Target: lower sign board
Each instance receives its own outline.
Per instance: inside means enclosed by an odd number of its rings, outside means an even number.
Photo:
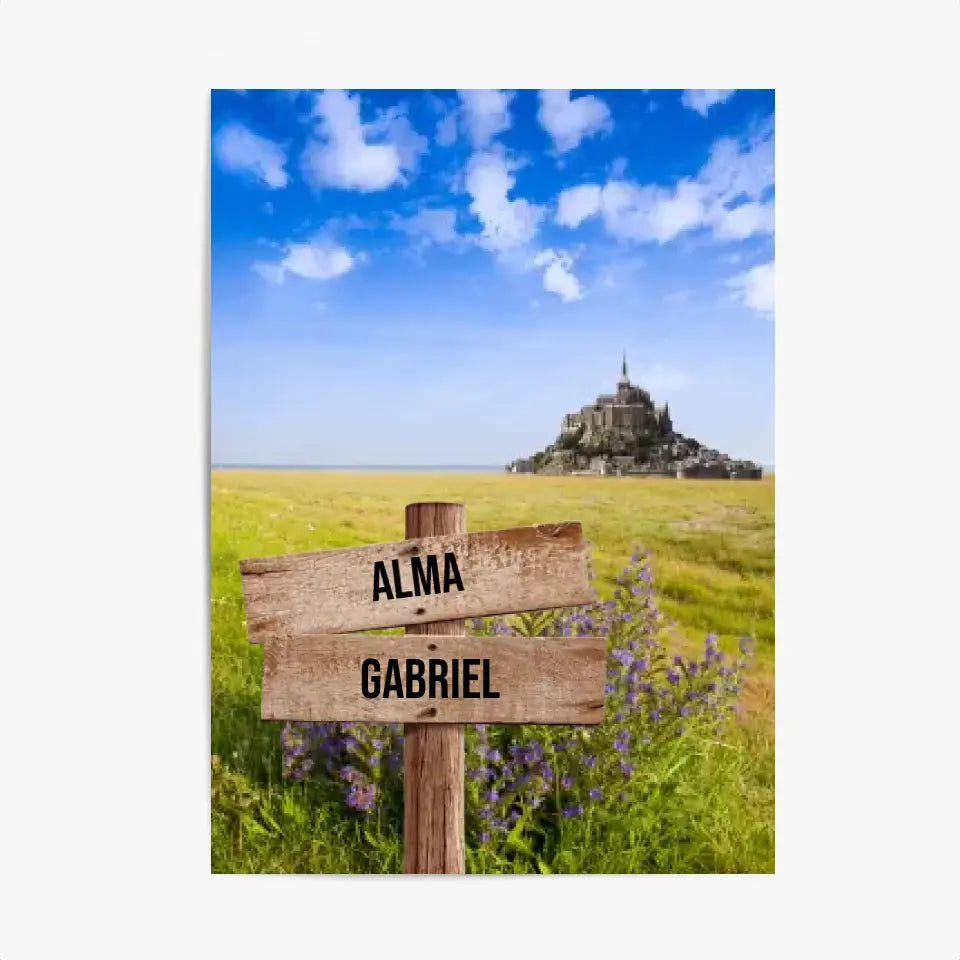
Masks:
[[[240,567],[249,638],[252,643],[310,633],[342,633],[584,604],[592,599],[580,523],[568,522],[482,532],[426,537],[395,542],[240,561]]]
[[[277,638],[266,641],[264,648],[261,718],[275,720],[434,723],[471,723],[598,724],[604,716],[605,641],[598,637],[487,637],[467,636],[332,634]]]

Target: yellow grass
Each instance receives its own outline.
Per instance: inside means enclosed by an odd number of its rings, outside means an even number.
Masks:
[[[723,646],[733,646],[738,635],[750,634],[758,640],[756,660],[748,677],[744,702],[750,714],[773,725],[774,587],[774,480],[744,481],[568,477],[492,474],[351,473],[315,471],[217,470],[212,473],[212,526],[214,629],[216,648],[217,622],[229,616],[235,637],[239,580],[236,561],[243,557],[332,548],[404,538],[404,505],[414,501],[449,500],[466,503],[468,530],[478,530],[568,520],[579,520],[590,543],[599,593],[609,597],[617,574],[637,544],[651,551],[654,581],[664,612],[675,621],[674,642],[700,645],[706,632],[717,632]]]

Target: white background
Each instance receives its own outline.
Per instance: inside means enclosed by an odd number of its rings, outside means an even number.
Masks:
[[[7,4],[0,8],[3,394],[7,542],[3,555],[2,763],[0,957],[384,956],[796,956],[960,958],[957,912],[957,655],[955,534],[956,438],[947,382],[956,360],[957,192],[957,5],[805,4],[787,14],[775,3],[631,5],[513,3],[329,6],[313,3],[117,3]],[[777,92],[777,875],[726,877],[437,878],[232,877],[209,874],[209,719],[207,389],[208,96],[211,87],[775,87]]]

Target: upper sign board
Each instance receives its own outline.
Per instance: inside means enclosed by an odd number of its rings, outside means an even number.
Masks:
[[[580,523],[570,522],[432,537],[324,551],[242,560],[240,566],[250,642],[309,634],[342,633],[584,604],[593,599]]]

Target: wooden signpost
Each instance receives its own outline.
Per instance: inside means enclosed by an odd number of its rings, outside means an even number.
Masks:
[[[584,604],[592,599],[580,524],[560,523],[467,534],[462,503],[418,503],[407,506],[405,541],[240,561],[249,640],[264,645],[261,717],[269,720],[404,722],[404,869],[406,873],[464,873],[464,722],[590,724],[603,721],[606,647],[602,638],[466,637],[463,619]],[[405,636],[350,633],[405,625]]]

